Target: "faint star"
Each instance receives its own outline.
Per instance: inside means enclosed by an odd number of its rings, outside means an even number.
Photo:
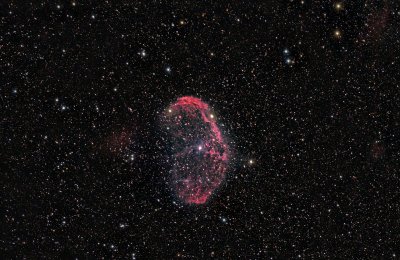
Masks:
[[[146,57],[147,54],[145,50],[143,49],[141,49],[138,54],[142,57]]]
[[[119,227],[122,229],[126,227],[126,224],[122,223],[118,225],[120,226]]]

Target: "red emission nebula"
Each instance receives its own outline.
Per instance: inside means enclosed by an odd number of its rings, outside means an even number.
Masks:
[[[198,98],[190,96],[185,96],[180,98],[174,103],[167,108],[163,117],[163,123],[171,142],[172,160],[170,184],[175,193],[179,199],[188,204],[203,204],[207,202],[209,198],[220,185],[224,179],[228,168],[229,158],[229,148],[223,137],[216,121],[215,117],[210,110],[209,105]]]

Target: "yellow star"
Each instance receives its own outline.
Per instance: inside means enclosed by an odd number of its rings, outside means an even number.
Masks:
[[[336,2],[334,6],[336,11],[340,11],[343,10],[343,4],[341,2],[337,2],[337,4]]]
[[[337,38],[341,38],[342,34],[342,32],[338,29],[337,28],[334,32],[334,37]]]

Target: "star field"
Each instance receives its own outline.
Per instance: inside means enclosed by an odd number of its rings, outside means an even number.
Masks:
[[[0,253],[1,259],[28,258],[216,259],[371,258],[396,259],[399,255],[400,235],[400,4],[395,0],[329,1],[292,0],[278,1],[76,1],[5,1],[0,3],[0,167],[1,210]],[[213,165],[203,159],[211,151],[223,174],[202,203],[188,206],[171,190],[171,174],[178,168],[177,181],[184,183],[185,196],[191,198],[195,189],[187,179],[181,181],[181,176],[202,177],[211,183]],[[161,123],[160,118],[169,116],[174,123],[179,115],[169,105],[188,95],[209,105],[195,132],[189,118],[184,127]],[[172,145],[164,133],[173,130],[178,137]],[[178,149],[188,152],[186,160],[175,160]],[[229,161],[225,159],[225,147],[229,147]]]

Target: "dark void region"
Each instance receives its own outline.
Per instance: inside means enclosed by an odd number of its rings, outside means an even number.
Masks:
[[[174,191],[180,200],[188,204],[204,204],[219,186],[225,178],[229,162],[229,148],[218,126],[215,116],[210,109],[208,104],[198,98],[190,96],[185,96],[180,98],[174,103],[167,108],[163,117],[163,124],[168,133],[167,135],[170,140],[172,154],[171,155],[172,160],[170,182]]]

